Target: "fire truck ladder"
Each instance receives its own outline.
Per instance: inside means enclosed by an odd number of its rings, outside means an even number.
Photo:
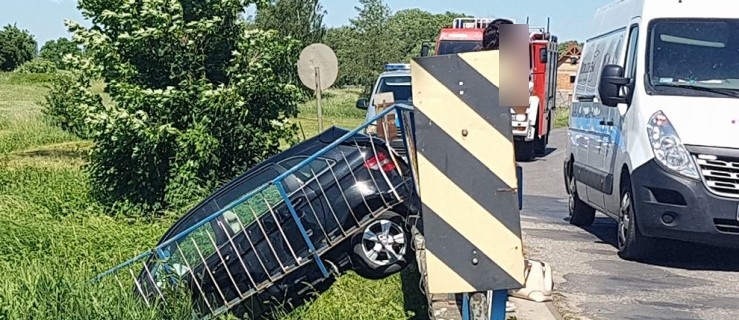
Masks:
[[[492,21],[492,19],[486,18],[457,18],[453,20],[453,28],[462,29],[483,29],[487,27]]]

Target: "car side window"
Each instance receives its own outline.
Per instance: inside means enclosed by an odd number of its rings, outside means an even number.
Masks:
[[[216,234],[211,223],[206,223],[172,244],[168,246],[167,250],[170,257],[168,263],[173,266],[178,264],[183,267],[193,268],[199,265],[216,251],[217,246],[216,241]]]
[[[233,234],[239,233],[247,226],[263,215],[269,213],[271,209],[283,202],[283,199],[277,187],[273,185],[266,188],[249,199],[223,214],[224,221]],[[307,165],[292,170],[296,166],[306,159],[308,156],[296,156],[278,162],[278,165],[285,170],[294,172],[284,179],[284,186],[288,193],[296,190],[295,184],[305,183],[326,171],[329,167],[335,165],[335,161],[323,158],[318,158]],[[248,192],[277,177],[279,173],[275,166],[271,166],[270,169],[265,171],[250,178],[248,184],[255,187],[246,192]],[[287,181],[291,179],[297,179],[301,181]]]
[[[217,198],[217,203],[220,208],[226,207],[232,202],[245,195],[255,190],[279,176],[281,172],[273,163],[256,172],[237,184],[225,193]]]
[[[178,265],[185,267],[193,268],[202,263],[202,258],[206,258],[215,252],[217,239],[215,230],[211,221],[196,228],[189,233],[177,239],[162,250],[165,255],[169,257],[168,262],[171,266]],[[212,202],[207,202],[196,211],[184,218],[169,231],[163,241],[168,241],[172,239],[195,225],[215,212],[214,207]]]
[[[229,210],[224,212],[222,216],[224,221],[234,234],[243,230],[242,226],[247,226],[258,218],[267,213],[281,202],[282,198],[276,186],[270,185]],[[255,191],[267,183],[278,177],[282,173],[275,164],[271,164],[252,175],[218,199],[219,206],[222,208],[227,206],[234,201],[246,195]]]

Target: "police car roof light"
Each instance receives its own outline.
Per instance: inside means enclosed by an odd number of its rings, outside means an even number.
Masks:
[[[410,70],[411,68],[410,64],[396,63],[392,63],[390,64],[386,64],[385,67],[385,71],[389,71],[406,70]]]

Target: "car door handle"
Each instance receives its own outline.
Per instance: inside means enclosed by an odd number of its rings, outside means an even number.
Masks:
[[[613,121],[610,121],[602,120],[598,123],[600,123],[600,125],[608,126],[612,126],[614,125]]]

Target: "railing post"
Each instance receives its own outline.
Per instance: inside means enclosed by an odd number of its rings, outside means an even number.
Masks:
[[[505,320],[506,316],[506,304],[508,299],[508,295],[507,290],[497,290],[493,292],[492,310],[491,315],[491,320]]]
[[[320,258],[303,225],[294,207],[291,202],[287,193],[281,181],[276,181],[275,185],[278,189],[292,217],[297,225],[302,236],[314,258],[315,261],[318,266],[324,277],[328,277],[329,274],[324,264]]]
[[[517,189],[518,194],[519,210],[522,210],[523,204],[523,170],[520,164],[516,163],[516,168],[518,191]]]

